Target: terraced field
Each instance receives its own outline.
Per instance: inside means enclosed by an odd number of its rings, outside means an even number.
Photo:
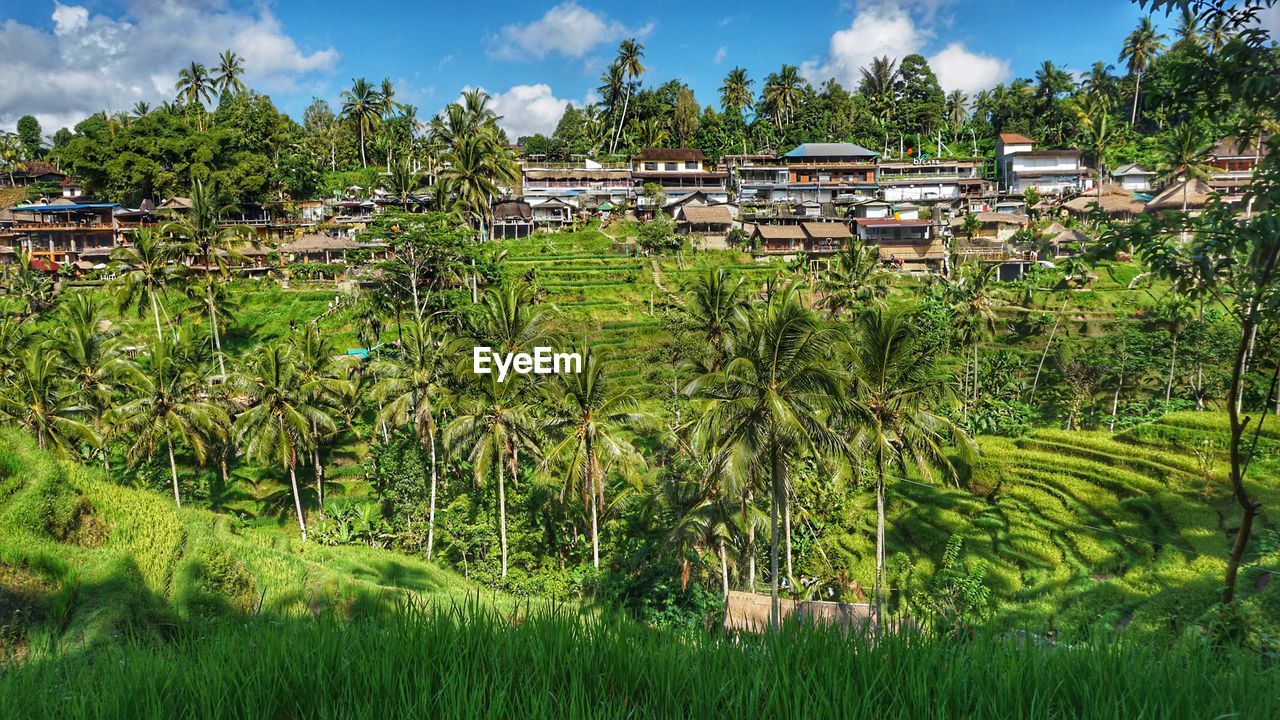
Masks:
[[[1175,630],[1198,619],[1215,601],[1237,515],[1226,485],[1225,414],[1176,413],[1119,434],[1041,430],[1021,439],[981,438],[982,456],[962,490],[904,481],[894,484],[890,550],[902,549],[910,559],[910,570],[900,572],[899,583],[908,583],[907,575],[927,576],[951,534],[963,536],[971,557],[989,562],[989,578],[999,600],[998,615],[1013,626],[1075,636],[1130,627],[1157,632]],[[1264,518],[1240,582],[1245,604],[1274,629],[1280,621],[1280,583],[1272,581],[1280,569],[1277,522]],[[1254,491],[1268,508],[1280,503],[1280,422],[1265,427],[1250,474]],[[871,533],[859,533],[860,542],[846,550],[859,555],[859,576],[869,576]]]

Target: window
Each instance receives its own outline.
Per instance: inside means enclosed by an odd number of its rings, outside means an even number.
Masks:
[[[699,170],[699,163],[696,161],[686,161],[685,166],[685,170]]]
[[[674,162],[666,162],[663,170],[670,171],[678,171],[678,163]]]
[[[658,164],[655,162],[644,162],[644,169],[648,171],[656,171],[658,168]]]

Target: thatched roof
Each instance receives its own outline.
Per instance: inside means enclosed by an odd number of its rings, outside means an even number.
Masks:
[[[177,196],[168,199],[157,208],[160,210],[188,210],[192,208],[192,202],[189,198]]]
[[[1092,243],[1094,239],[1075,229],[1066,230],[1051,237],[1048,242],[1052,245],[1059,246],[1075,243]]]
[[[1145,206],[1144,201],[1136,198],[1132,192],[1116,185],[1108,185],[1103,188],[1100,196],[1095,192],[1084,193],[1075,197],[1063,204],[1068,211],[1079,214],[1086,214],[1091,212],[1093,203],[1097,203],[1104,213],[1110,216],[1121,215],[1135,215],[1142,212]]]
[[[804,231],[810,238],[819,239],[843,239],[852,237],[853,234],[847,226],[842,223],[836,222],[804,222],[802,225]]]
[[[282,252],[295,253],[320,252],[328,251],[337,252],[358,249],[360,245],[348,237],[337,237],[314,234],[309,234],[301,237],[294,241],[284,245],[280,248]]]
[[[532,221],[532,209],[529,203],[520,200],[506,199],[496,204],[493,209],[493,217],[494,221]]]
[[[803,228],[797,225],[758,225],[756,228],[756,234],[761,238],[765,240],[803,240],[806,236]]]
[[[699,206],[689,205],[683,207],[681,211],[683,221],[693,224],[720,224],[724,225],[731,224],[733,219],[729,208],[723,205],[713,206]]]
[[[1213,192],[1209,185],[1201,180],[1194,180],[1174,184],[1167,188],[1152,200],[1146,204],[1144,210],[1149,213],[1168,211],[1181,211],[1184,207],[1184,201],[1187,210],[1199,210],[1206,207]],[[1186,192],[1184,197],[1184,187]]]

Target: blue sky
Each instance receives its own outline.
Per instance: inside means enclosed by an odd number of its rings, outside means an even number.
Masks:
[[[211,0],[4,0],[0,15],[0,57],[19,59],[0,70],[0,127],[12,127],[21,113],[36,113],[49,133],[98,109],[128,109],[137,100],[155,101],[170,94],[177,69],[193,59],[211,63],[220,49],[229,46],[246,57],[250,82],[295,116],[317,95],[334,103],[352,77],[393,78],[403,100],[418,105],[421,117],[435,113],[464,87],[481,86],[493,94],[512,134],[550,130],[567,102],[585,103],[622,37],[640,37],[645,45],[646,82],[684,79],[703,103],[714,102],[721,79],[733,65],[745,66],[757,82],[784,63],[797,64],[815,82],[831,76],[848,84],[871,55],[919,53],[929,57],[944,86],[973,91],[1018,76],[1030,76],[1043,59],[1080,71],[1099,58],[1115,64],[1120,43],[1142,14],[1136,5],[1119,0],[1048,3],[1006,0],[862,0],[858,2],[727,3],[662,0],[628,4],[575,0],[559,2],[389,3]]]

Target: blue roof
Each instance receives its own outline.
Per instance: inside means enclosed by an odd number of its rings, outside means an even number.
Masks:
[[[86,204],[48,205],[34,204],[36,205],[20,205],[13,208],[14,210],[23,211],[32,211],[45,213],[64,212],[93,209],[100,209],[120,207],[119,203],[88,203]]]
[[[806,143],[800,145],[783,155],[783,157],[843,157],[856,156],[874,157],[880,154],[853,143]]]

